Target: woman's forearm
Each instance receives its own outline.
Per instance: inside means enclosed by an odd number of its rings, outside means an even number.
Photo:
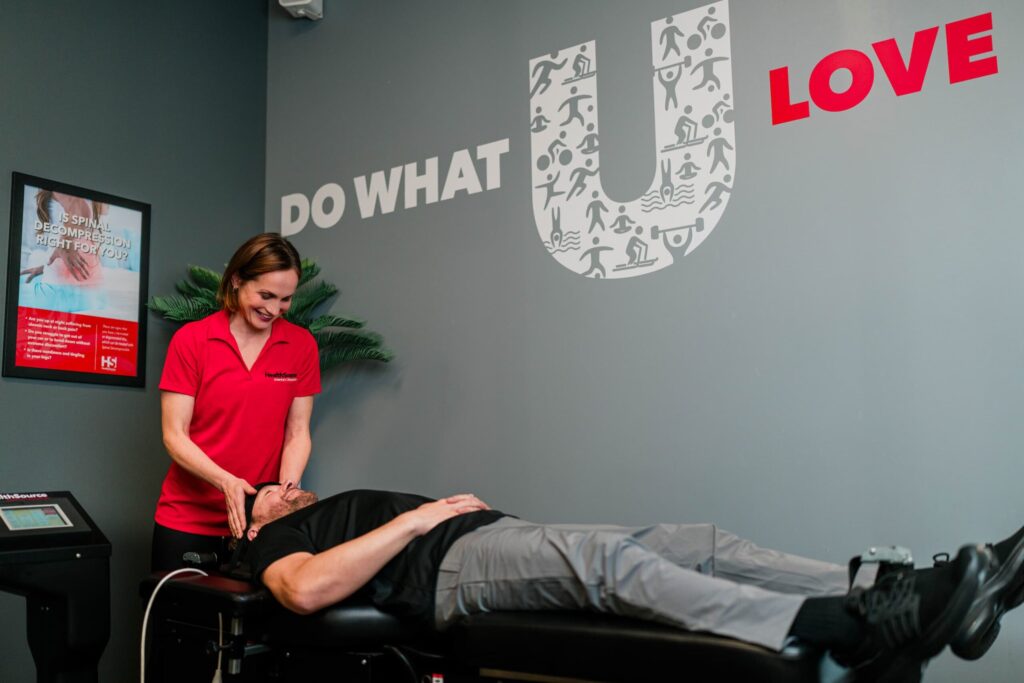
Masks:
[[[283,448],[279,476],[279,482],[291,482],[296,484],[300,482],[310,456],[312,444],[308,431],[302,434],[296,434],[286,438]]]
[[[310,423],[313,405],[313,396],[293,398],[286,420],[279,475],[279,482],[291,482],[296,484],[300,482],[310,456],[312,445],[310,431]]]
[[[223,492],[225,480],[232,475],[212,461],[191,439],[187,434],[177,433],[164,434],[164,442],[166,450],[174,462],[191,474],[210,484]]]

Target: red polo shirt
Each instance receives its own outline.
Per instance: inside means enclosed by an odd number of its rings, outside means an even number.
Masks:
[[[201,320],[186,324],[172,337],[159,386],[161,390],[193,396],[195,400],[189,435],[193,442],[220,467],[252,484],[278,479],[287,415],[294,398],[312,395],[321,392],[317,343],[307,330],[279,318],[273,323],[270,336],[251,369],[246,368],[235,340],[229,329],[229,314],[221,311]],[[172,462],[163,484],[155,515],[156,522],[171,529],[203,535],[225,535],[229,534],[224,496],[220,491]]]

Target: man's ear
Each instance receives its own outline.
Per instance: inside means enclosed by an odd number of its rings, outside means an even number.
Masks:
[[[249,541],[253,541],[256,537],[259,531],[259,525],[251,525],[246,532],[246,536]]]

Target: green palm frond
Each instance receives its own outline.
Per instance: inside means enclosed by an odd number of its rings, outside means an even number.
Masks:
[[[338,293],[337,287],[330,283],[315,280],[321,268],[310,259],[303,259],[299,284],[286,317],[290,322],[309,329],[318,343],[321,370],[327,370],[343,363],[371,360],[388,363],[394,356],[392,351],[384,347],[381,335],[362,329],[366,322],[353,316],[330,314],[317,315],[317,310]],[[170,321],[183,323],[201,319],[221,309],[215,297],[221,281],[221,274],[201,266],[188,266],[188,279],[181,280],[175,285],[179,295],[152,298],[147,304],[150,309]]]
[[[338,292],[337,286],[323,281],[315,281],[299,287],[293,297],[290,309],[286,315],[287,319],[308,328],[310,314],[318,307],[323,304]]]
[[[203,288],[216,292],[220,285],[221,279],[221,275],[216,271],[200,266],[191,265],[188,268],[189,275],[194,283]]]
[[[170,296],[168,297],[153,297],[147,307],[159,313],[166,319],[178,322],[188,322],[200,319],[217,311],[217,306],[202,298],[191,298],[183,296]]]
[[[178,292],[184,296],[194,298],[201,298],[216,302],[216,290],[212,290],[195,284],[187,280],[180,280],[175,286]]]
[[[388,362],[393,359],[393,354],[385,349],[366,347],[338,347],[320,349],[320,368],[324,371],[344,363],[369,360],[383,362]]]
[[[362,329],[365,325],[365,321],[347,316],[327,315],[320,315],[314,319],[309,323],[308,328],[313,334],[330,327],[336,327],[354,329]]]
[[[319,345],[326,347],[342,346],[363,347],[380,347],[383,341],[382,337],[378,333],[360,330],[359,331],[343,332],[321,331],[314,335]]]
[[[300,287],[312,280],[320,273],[320,267],[310,259],[303,259],[301,262],[301,273],[299,283]]]

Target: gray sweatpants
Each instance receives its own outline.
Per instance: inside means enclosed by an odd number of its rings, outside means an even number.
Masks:
[[[718,634],[781,650],[794,618],[806,597],[844,594],[847,590],[847,573],[844,567],[761,548],[709,524],[652,526],[636,528],[582,525],[543,525],[512,518],[505,518],[461,537],[444,556],[437,583],[435,620],[438,628],[445,628],[459,616],[488,611],[589,609],[656,621],[692,630]]]

